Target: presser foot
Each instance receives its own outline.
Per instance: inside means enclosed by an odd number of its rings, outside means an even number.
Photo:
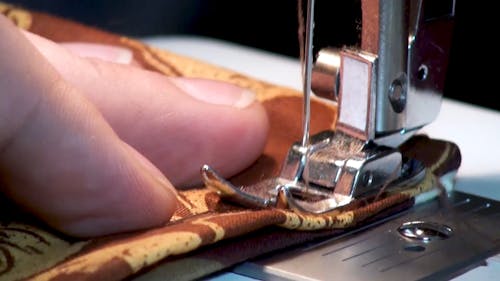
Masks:
[[[204,165],[201,170],[202,178],[206,186],[212,187],[217,190],[222,199],[248,208],[261,208],[274,207],[292,210],[303,213],[320,214],[330,212],[355,200],[367,198],[389,190],[421,181],[425,173],[425,168],[421,162],[415,159],[407,159],[396,149],[377,145],[373,143],[365,143],[340,132],[326,131],[311,137],[311,141],[309,147],[303,147],[298,143],[294,144],[290,149],[279,176],[261,181],[253,185],[237,187],[219,175],[209,165]]]

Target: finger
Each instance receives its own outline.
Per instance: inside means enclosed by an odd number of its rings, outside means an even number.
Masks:
[[[258,158],[263,149],[267,135],[268,121],[263,107],[255,101],[252,93],[230,84],[200,79],[167,78],[162,75],[141,69],[116,64],[101,60],[87,60],[76,56],[59,45],[35,35],[28,35],[30,39],[63,76],[85,94],[99,109],[121,138],[139,151],[154,163],[171,181],[175,186],[193,185],[200,182],[199,168],[204,164],[211,165],[225,176],[231,176],[247,167]]]
[[[57,229],[74,236],[94,236],[154,226],[166,222],[175,210],[175,196],[171,185],[159,171],[136,151],[120,140],[96,108],[74,88],[63,80],[57,72],[9,21],[0,15],[0,89],[0,179],[2,191],[18,203]]]
[[[127,64],[131,64],[133,61],[133,53],[128,49],[116,46],[112,46],[99,44],[88,43],[70,42],[60,44],[73,53],[81,57],[95,58],[115,63]]]

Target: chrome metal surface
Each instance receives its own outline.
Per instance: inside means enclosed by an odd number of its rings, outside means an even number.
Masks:
[[[420,4],[419,15],[410,17],[415,20],[414,25],[410,27],[410,31],[408,39],[408,49],[409,49],[407,70],[408,80],[408,106],[406,114],[405,129],[415,128],[432,122],[437,116],[440,110],[446,77],[447,70],[452,38],[455,12],[455,0],[443,0],[439,1],[427,0],[421,0]]]
[[[454,22],[455,0],[436,1],[428,0],[401,0],[395,1],[379,0],[380,18],[377,84],[376,119],[376,138],[391,135],[395,138],[401,138],[400,143],[404,140],[403,135],[411,132],[433,121],[439,114],[445,81]]]
[[[244,206],[261,208],[281,204],[285,207],[305,212],[318,213],[327,212],[358,199],[377,193],[386,188],[396,187],[402,181],[414,180],[418,174],[414,171],[405,171],[412,159],[404,163],[400,152],[395,148],[408,138],[413,131],[432,121],[439,111],[440,97],[445,74],[450,37],[443,33],[451,33],[451,20],[454,15],[454,1],[438,1],[446,5],[438,6],[437,1],[421,0],[379,0],[379,47],[377,54],[345,48],[340,53],[340,88],[338,100],[338,115],[335,132],[325,132],[311,137],[309,132],[311,113],[310,107],[313,59],[314,0],[307,0],[306,38],[301,50],[303,83],[303,140],[292,145],[278,178],[268,179],[249,187],[236,187],[219,176],[208,166],[202,167],[202,174],[205,184],[216,188],[223,197]],[[333,64],[326,64],[338,70]],[[381,141],[391,143],[382,145]]]
[[[324,48],[319,51],[313,67],[311,85],[313,93],[318,96],[333,101],[337,101],[339,92],[340,78],[340,65],[341,63],[340,50],[335,48]]]
[[[339,51],[327,48],[319,52],[313,73],[312,86],[318,96],[325,97],[330,100],[336,100],[338,95],[339,108],[338,129],[363,140],[373,140],[382,145],[398,146],[417,130],[433,121],[439,114],[448,64],[455,12],[455,0],[434,1],[430,0],[376,0],[379,6],[378,37],[377,48],[370,53],[350,47],[346,47]],[[340,68],[336,63],[340,57]],[[334,91],[339,84],[339,91]]]
[[[428,242],[439,239],[446,239],[451,237],[453,233],[452,228],[444,224],[426,221],[410,221],[402,224],[398,229],[399,232],[403,237],[424,242]]]
[[[318,241],[276,253],[267,257],[253,260],[234,268],[234,272],[262,280],[335,280],[341,276],[341,280],[372,280],[376,281],[407,280],[447,280],[461,274],[464,268],[471,269],[479,265],[486,259],[500,252],[500,202],[458,192],[451,192],[448,198],[442,200],[436,199],[413,207],[407,211],[355,230],[346,233],[328,240]],[[444,225],[454,231],[445,239],[432,239],[428,241],[409,239],[401,236],[398,230],[403,223],[413,221],[424,221],[431,225]]]
[[[400,153],[395,149],[364,143],[347,135],[340,133],[335,133],[326,144],[322,143],[311,146],[307,159],[302,177],[304,182],[330,189],[337,196],[349,197],[353,199],[366,195],[370,192],[377,191],[383,186],[388,184],[400,176],[402,165],[402,158]]]
[[[274,206],[275,202],[272,197],[267,198],[262,196],[256,196],[242,191],[237,187],[233,185],[217,174],[212,168],[207,165],[204,165],[201,170],[202,178],[205,184],[218,190],[220,197],[246,207],[253,208],[264,208],[270,206]]]
[[[379,3],[379,43],[378,58],[378,71],[376,91],[376,120],[375,131],[379,134],[393,133],[405,128],[405,111],[395,112],[390,100],[390,89],[392,84],[401,76],[406,75],[407,68],[408,46],[408,22],[409,18],[407,6],[408,2],[416,0],[398,0],[394,1],[380,0]]]
[[[203,180],[205,184],[217,190],[223,199],[246,207],[257,208],[273,207],[288,208],[301,212],[318,214],[327,212],[361,198],[376,194],[382,189],[388,190],[399,187],[409,182],[422,180],[425,170],[423,164],[413,159],[403,159],[399,151],[391,148],[378,146],[372,143],[367,144],[342,133],[334,133],[330,130],[311,136],[311,144],[305,150],[298,141],[290,149],[279,176],[261,181],[254,185],[239,187],[235,186],[218,175],[213,169],[205,164],[201,170]]]
[[[305,51],[305,55],[303,63],[303,90],[304,98],[303,103],[304,107],[303,112],[303,130],[302,147],[306,148],[309,143],[309,133],[311,110],[310,104],[311,92],[311,80],[313,61],[313,41],[314,19],[314,14],[315,0],[307,0],[307,15],[306,28]]]

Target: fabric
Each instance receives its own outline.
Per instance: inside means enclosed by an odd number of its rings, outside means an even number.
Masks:
[[[168,276],[168,280],[193,280],[227,268],[252,258],[306,242],[333,236],[411,207],[417,195],[438,188],[440,176],[457,171],[460,165],[460,150],[454,143],[419,135],[412,138],[400,147],[403,155],[421,160],[426,166],[426,174],[423,180],[415,185],[384,193],[380,197],[354,202],[332,212],[321,215],[309,215],[278,208],[248,209],[222,201],[215,191],[205,186],[178,191],[177,198],[179,206],[170,222],[161,227],[137,232],[114,235],[87,240],[79,240],[62,235],[31,216],[22,212],[6,199],[0,197],[0,280],[160,280]],[[270,134],[263,154],[252,166],[229,180],[236,185],[249,185],[263,179],[276,176],[291,144],[301,138],[301,117],[296,114],[302,110],[302,94],[295,90],[257,80],[226,69],[145,45],[138,41],[42,13],[26,10],[0,3],[0,11],[20,27],[57,42],[78,41],[112,44],[128,48],[134,52],[134,58],[145,68],[170,76],[199,77],[226,81],[255,91],[268,113],[271,125]],[[313,98],[312,103],[311,134],[335,127],[337,107]]]

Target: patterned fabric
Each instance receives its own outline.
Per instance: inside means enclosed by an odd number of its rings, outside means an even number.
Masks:
[[[402,155],[416,158],[424,162],[427,168],[425,178],[416,185],[403,187],[396,191],[386,192],[376,199],[357,201],[329,213],[321,215],[309,215],[278,208],[247,209],[223,202],[214,190],[202,186],[188,190],[179,190],[177,197],[179,207],[170,222],[161,227],[133,233],[115,235],[88,240],[77,240],[61,235],[0,197],[0,280],[121,280],[125,279],[160,280],[168,275],[170,280],[190,280],[202,277],[257,256],[309,241],[333,236],[410,207],[415,203],[415,196],[437,188],[441,176],[457,170],[461,161],[459,148],[453,143],[420,135],[412,138],[400,147]],[[170,76],[199,77],[226,81],[255,91],[266,109],[271,123],[270,135],[262,156],[250,167],[230,180],[237,185],[248,185],[262,179],[276,176],[291,144],[301,138],[301,119],[293,112],[301,112],[302,104],[301,93],[295,90],[256,80],[233,71],[148,46],[140,42],[49,15],[20,9],[0,2],[0,11],[20,27],[57,42],[70,41],[81,41],[114,44],[134,50],[134,58],[145,68]],[[335,128],[336,106],[312,99],[311,133]]]

